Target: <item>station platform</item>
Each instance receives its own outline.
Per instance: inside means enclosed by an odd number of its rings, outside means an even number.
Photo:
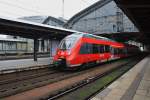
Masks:
[[[137,64],[131,69],[129,71],[119,78],[106,88],[95,96],[96,97],[91,98],[91,100],[150,100],[150,55],[146,57],[141,61]]]
[[[52,57],[48,57],[44,58],[39,58],[37,59],[39,60],[35,61],[32,59],[24,59],[10,60],[4,60],[0,61],[0,72],[4,71],[15,70],[20,69],[37,66],[48,65],[52,63]]]

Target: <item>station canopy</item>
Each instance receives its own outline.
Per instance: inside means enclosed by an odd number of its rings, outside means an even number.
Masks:
[[[130,40],[137,42],[141,42],[142,44],[143,41],[140,36],[143,34],[139,32],[118,32],[116,33],[109,33],[95,34],[97,35],[109,38],[113,40],[115,40],[119,42],[126,42]]]
[[[60,28],[48,25],[41,24],[27,21],[22,20],[18,19],[2,18],[0,18],[0,34],[8,35],[19,36],[26,38],[30,38],[33,39],[37,38],[38,40],[38,38],[51,39],[61,39],[68,35],[78,31],[76,31],[62,28]]]
[[[139,30],[141,34],[142,32],[142,34],[138,36],[141,38],[138,38],[140,42],[141,41],[146,44],[150,44],[150,22],[149,24],[150,20],[150,0],[114,0],[119,8],[121,8],[123,11],[129,18],[137,27]]]

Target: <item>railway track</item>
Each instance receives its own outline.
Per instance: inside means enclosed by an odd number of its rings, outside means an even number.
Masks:
[[[56,69],[52,67],[48,68],[50,67],[45,67],[43,68],[37,69],[24,71],[11,73],[5,74],[1,74],[0,77],[0,98],[12,95],[28,90],[45,85],[62,80],[66,78],[72,77],[77,75],[82,72],[76,72],[78,73],[74,72],[64,71],[56,70]]]
[[[93,77],[96,75],[103,74],[101,73],[107,72],[111,69],[117,68],[114,66],[118,66],[117,61],[113,62],[113,61],[111,62],[106,64],[106,66],[112,64],[113,64],[113,66],[112,68],[108,67],[105,68],[101,67],[96,68],[96,67],[80,71],[77,72],[61,71],[56,70],[52,69],[43,69],[36,72],[37,71],[33,72],[32,71],[27,73],[20,73],[16,75],[9,75],[8,73],[8,79],[6,80],[6,77],[3,77],[0,81],[0,98],[1,98],[12,95],[23,92],[23,91],[30,90],[34,88],[46,85],[56,84],[62,81],[66,81],[75,77],[79,77],[80,81],[79,81],[75,79],[73,80],[78,82],[73,82],[79,85],[78,83],[85,81],[87,81]],[[52,93],[54,97],[54,94],[59,95],[58,91],[59,92],[63,90],[64,92],[64,89],[59,89],[59,85],[56,90],[55,88],[56,91],[52,91],[54,90],[52,89],[48,89],[52,92],[50,94],[49,92],[49,97]],[[127,61],[123,60],[119,60],[118,63],[119,61],[121,65],[127,63]],[[19,79],[19,77],[12,79],[10,78],[17,76],[19,76],[19,74],[21,74]],[[62,87],[66,87],[66,85],[68,84],[62,84],[61,83]],[[104,65],[105,67],[105,64],[101,64],[100,66]],[[69,81],[69,84],[71,84],[71,81]],[[90,74],[92,75],[94,76],[90,76]],[[67,86],[68,88],[69,86],[69,85]],[[43,97],[46,98],[48,97]],[[3,80],[4,78],[5,80]],[[88,80],[86,80],[87,78]],[[51,88],[53,88],[52,86]],[[131,58],[130,59],[131,61]],[[100,70],[97,70],[98,69]],[[26,75],[28,76],[25,76]]]
[[[65,72],[61,72],[52,68],[45,68],[40,70],[38,69],[36,70],[32,72],[32,71],[25,72],[21,73],[13,73],[15,74],[1,76],[0,81],[0,97],[3,97],[11,95],[22,92],[26,90],[32,89],[38,87],[39,87],[58,80],[66,75],[67,75],[69,74]],[[58,79],[58,76],[62,76],[60,77]]]
[[[76,100],[90,100],[91,98],[92,97],[99,92],[109,85],[111,83],[114,81],[130,69],[142,59],[144,57],[139,57],[141,58],[137,58],[119,66],[113,69],[103,73],[101,73],[95,76],[93,76],[90,78],[86,79],[82,81],[77,84],[74,85],[69,88],[68,87],[62,91],[59,92],[54,95],[52,95],[47,99],[50,100],[71,100],[73,98]],[[113,77],[112,80],[109,79],[108,82],[101,81],[106,77]],[[92,86],[94,87],[93,88],[96,88],[94,85],[97,83],[97,84],[101,86],[98,86],[97,89],[92,89]],[[94,90],[92,91],[92,93],[90,89]],[[81,92],[85,92],[86,93],[81,93]],[[115,75],[113,76],[113,74],[117,74]],[[102,83],[103,85],[100,84]],[[106,79],[105,81],[107,81]],[[89,91],[91,92],[88,92]]]
[[[33,58],[33,53],[19,53],[21,54],[15,53],[3,53],[5,54],[0,54],[0,60],[10,60],[23,59],[28,59]],[[38,57],[40,58],[45,57],[49,57],[49,53],[48,52],[46,53],[38,53]]]

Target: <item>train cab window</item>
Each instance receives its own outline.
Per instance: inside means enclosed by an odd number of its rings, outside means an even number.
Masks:
[[[66,38],[62,40],[59,46],[59,49],[64,50],[70,50],[73,46],[75,43],[77,39],[76,37],[72,37],[70,38]]]

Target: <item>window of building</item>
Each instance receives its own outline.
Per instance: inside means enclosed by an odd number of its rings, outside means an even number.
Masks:
[[[116,29],[116,25],[113,25],[113,30],[115,33]]]
[[[0,43],[0,50],[3,50],[3,47],[1,46],[3,46],[1,41]]]

